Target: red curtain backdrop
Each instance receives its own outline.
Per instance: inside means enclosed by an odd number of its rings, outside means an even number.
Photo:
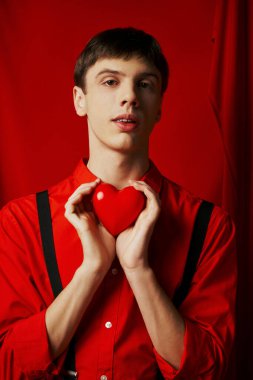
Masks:
[[[253,355],[252,335],[253,305],[251,296],[253,288],[252,274],[253,270],[253,259],[252,255],[253,249],[253,204],[252,200],[253,194],[252,168],[253,161],[252,146],[253,148],[252,127],[252,90],[253,86],[252,75],[252,37],[253,37],[251,20],[253,16],[253,5],[251,1],[243,0],[218,0],[216,9],[213,40],[214,44],[210,81],[209,94],[220,132],[225,156],[223,169],[222,198],[222,204],[234,218],[237,230],[238,266],[239,271],[238,286],[237,319],[237,332],[235,348],[232,358],[229,379],[253,379],[252,359]]]
[[[72,103],[73,70],[76,57],[90,37],[103,29],[121,26],[132,26],[143,29],[152,34],[160,41],[170,65],[171,73],[169,88],[165,97],[161,122],[156,126],[151,143],[151,156],[164,174],[200,196],[228,209],[235,218],[238,230],[239,276],[238,321],[235,358],[236,372],[231,368],[227,379],[253,379],[250,363],[252,358],[252,329],[250,324],[253,314],[249,295],[253,288],[252,277],[252,238],[249,233],[252,229],[252,191],[251,166],[252,162],[251,139],[252,110],[249,106],[252,78],[250,71],[253,51],[249,49],[253,29],[248,21],[253,17],[251,1],[241,0],[183,0],[179,2],[171,0],[160,0],[143,3],[130,0],[126,3],[110,0],[106,2],[89,2],[78,0],[33,1],[29,0],[0,0],[0,76],[1,80],[0,95],[0,202],[1,206],[11,199],[46,188],[70,173],[80,158],[88,155],[87,129],[84,120],[76,117]]]

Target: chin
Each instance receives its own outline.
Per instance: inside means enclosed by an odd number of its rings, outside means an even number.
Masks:
[[[113,146],[115,147],[111,147],[111,151],[112,150],[119,153],[124,154],[130,154],[139,150],[134,146]]]
[[[123,133],[121,136],[117,136],[117,138],[110,141],[107,145],[110,149],[116,151],[124,153],[131,152],[137,150],[138,150],[138,148],[137,139],[132,136],[128,135],[123,136]]]

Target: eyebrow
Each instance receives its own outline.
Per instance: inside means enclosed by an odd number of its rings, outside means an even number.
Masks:
[[[106,68],[102,70],[96,75],[96,78],[104,74],[115,74],[123,76],[126,76],[126,74],[122,72],[117,70],[109,69]],[[156,74],[152,72],[141,72],[139,76],[143,76],[147,77],[150,76],[154,78],[159,82],[159,76]]]

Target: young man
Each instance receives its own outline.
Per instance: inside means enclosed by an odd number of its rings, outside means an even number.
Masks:
[[[90,154],[88,160],[79,163],[72,176],[49,189],[49,193],[54,243],[58,268],[63,289],[54,300],[44,258],[35,195],[12,201],[1,211],[1,247],[0,286],[2,290],[0,318],[1,349],[0,354],[0,378],[7,380],[63,378],[64,368],[67,349],[73,337],[75,341],[75,359],[78,378],[88,380],[157,379],[158,368],[164,379],[189,379],[217,380],[224,374],[234,334],[235,273],[234,226],[228,214],[218,207],[214,207],[199,260],[188,292],[178,310],[171,300],[182,280],[196,217],[202,201],[163,176],[149,159],[148,151],[150,134],[160,117],[163,94],[167,86],[168,70],[166,61],[155,39],[142,31],[131,28],[119,28],[101,32],[90,41],[78,59],[75,70],[74,104],[77,114],[87,118]],[[99,183],[108,183],[119,189],[131,186],[144,195],[147,203],[133,224],[114,237],[101,223],[92,208],[91,198]]]

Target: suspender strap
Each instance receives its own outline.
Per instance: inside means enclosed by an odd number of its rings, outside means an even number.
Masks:
[[[184,300],[190,288],[192,279],[196,270],[197,265],[203,246],[206,234],[211,216],[214,206],[214,204],[203,199],[198,209],[193,228],[193,230],[188,253],[186,262],[181,282],[179,286],[175,292],[172,300],[174,305],[178,308]],[[164,176],[163,179],[160,191],[160,198],[163,190],[164,180]]]
[[[62,290],[62,284],[58,268],[54,244],[51,215],[48,195],[48,191],[46,190],[41,192],[36,193],[36,198],[39,220],[40,229],[44,256],[49,277],[54,296],[57,297]],[[75,369],[75,361],[74,338],[70,343],[68,352],[66,357],[65,366],[68,370],[64,370],[64,378],[66,379],[77,378],[77,373]]]
[[[186,297],[190,287],[192,279],[196,270],[197,265],[203,246],[208,226],[214,206],[215,205],[204,200],[200,205],[197,213],[195,221],[191,240],[187,258],[182,279],[181,283],[174,293],[173,300],[174,305],[178,308],[182,303]],[[162,380],[164,379],[159,369],[158,370],[156,380]]]
[[[189,290],[191,283],[193,277],[196,270],[197,265],[203,246],[209,222],[214,205],[214,204],[203,200],[199,207],[195,221],[191,240],[188,254],[181,284],[177,288],[173,297],[173,301],[174,305],[178,308],[184,300]]]
[[[52,226],[50,207],[48,195],[48,190],[37,193],[36,195],[37,209],[38,207],[39,222],[44,256],[50,281],[54,296],[57,297],[62,289],[62,285],[58,268],[55,251],[53,235]]]

